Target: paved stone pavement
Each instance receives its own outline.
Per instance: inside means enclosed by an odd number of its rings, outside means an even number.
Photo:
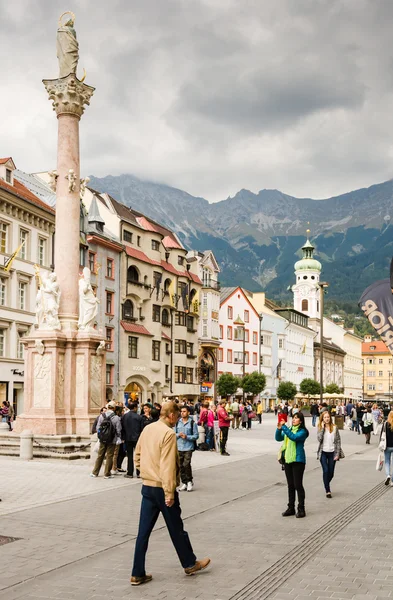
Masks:
[[[141,599],[170,598],[175,600],[205,598],[228,600],[254,579],[273,571],[288,552],[295,555],[310,537],[381,482],[383,476],[375,471],[376,439],[371,447],[365,446],[363,437],[347,431],[342,432],[343,444],[347,457],[337,465],[333,500],[326,500],[323,490],[320,466],[315,459],[316,435],[313,428],[307,446],[308,462],[305,480],[307,499],[307,519],[283,519],[280,515],[286,504],[286,489],[283,475],[276,460],[278,444],[273,441],[274,417],[267,415],[262,426],[255,425],[251,432],[231,431],[229,444],[230,458],[226,459],[213,453],[195,453],[195,487],[193,494],[182,493],[181,500],[186,526],[198,556],[210,555],[212,567],[196,577],[188,578],[184,576],[161,518],[152,536],[148,556],[148,568],[154,575],[153,583],[131,589],[129,578],[140,503],[140,481],[123,479],[109,480],[88,478],[90,465],[85,462],[73,463],[34,461],[27,463],[12,459],[0,459],[3,516],[0,516],[0,535],[22,539],[0,546],[0,600],[55,598],[60,600],[134,598]],[[392,559],[393,547],[386,517],[391,506],[393,489],[386,487],[386,493],[339,532],[323,547],[314,549],[303,566],[281,584],[273,596],[279,600],[286,598],[386,598],[393,587]]]

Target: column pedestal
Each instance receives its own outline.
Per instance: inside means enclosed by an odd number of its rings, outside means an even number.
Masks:
[[[36,330],[30,337],[24,338],[25,350],[25,369],[26,377],[24,413],[18,416],[14,424],[14,430],[19,433],[28,428],[37,434],[80,435],[89,435],[93,422],[105,400],[105,353],[96,352],[102,338],[98,334],[81,332],[42,331]]]

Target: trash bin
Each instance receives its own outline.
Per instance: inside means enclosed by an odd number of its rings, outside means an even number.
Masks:
[[[339,430],[343,430],[344,428],[344,416],[342,415],[336,415],[335,418],[335,423],[337,427]]]

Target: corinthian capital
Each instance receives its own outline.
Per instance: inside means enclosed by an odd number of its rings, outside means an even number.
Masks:
[[[85,106],[90,104],[90,100],[95,90],[96,89],[78,80],[74,73],[60,79],[48,80],[43,80],[44,85],[48,93],[49,99],[53,104],[53,109],[57,115],[66,113],[75,115],[80,118],[84,112]]]

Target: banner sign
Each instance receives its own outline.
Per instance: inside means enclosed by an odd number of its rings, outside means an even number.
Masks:
[[[371,324],[393,355],[393,295],[390,279],[384,279],[373,284],[366,289],[359,302],[359,306]]]

